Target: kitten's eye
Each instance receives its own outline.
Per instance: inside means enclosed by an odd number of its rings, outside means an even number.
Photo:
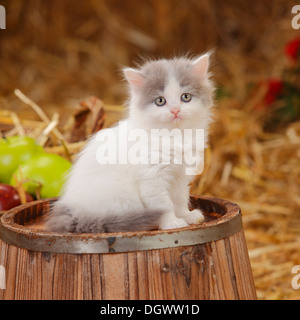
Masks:
[[[163,97],[161,96],[155,99],[155,103],[156,105],[161,107],[162,106],[166,104],[166,99]]]
[[[192,95],[188,93],[184,93],[183,95],[182,93],[181,99],[182,101],[187,103],[187,102],[191,101],[192,97]]]

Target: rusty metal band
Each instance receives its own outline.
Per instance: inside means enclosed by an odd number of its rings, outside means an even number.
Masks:
[[[169,230],[160,230],[147,233],[137,234],[130,234],[126,233],[109,236],[108,234],[86,234],[85,236],[73,234],[42,233],[36,232],[33,234],[29,232],[18,232],[9,226],[5,226],[0,221],[0,239],[8,244],[23,248],[28,250],[54,253],[89,254],[128,252],[168,248],[175,247],[192,246],[220,240],[230,236],[242,230],[242,221],[241,214],[239,213],[227,221],[204,228],[198,228],[186,229],[188,228]]]

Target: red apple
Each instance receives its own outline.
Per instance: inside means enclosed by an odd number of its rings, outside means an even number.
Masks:
[[[5,211],[17,206],[21,204],[20,196],[15,188],[9,185],[4,184],[0,184],[0,211]],[[28,202],[33,201],[33,199],[30,195],[26,193],[26,201]]]

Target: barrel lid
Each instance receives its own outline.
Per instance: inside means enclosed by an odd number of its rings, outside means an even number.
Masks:
[[[168,248],[173,247],[189,246],[216,241],[230,236],[240,231],[242,227],[241,211],[238,205],[225,200],[204,196],[191,196],[191,206],[194,208],[201,208],[205,216],[205,220],[203,223],[191,225],[187,227],[168,230],[161,230],[115,233],[96,233],[90,234],[86,233],[80,234],[70,233],[64,234],[34,229],[27,226],[29,222],[43,216],[49,212],[51,206],[57,199],[48,199],[36,201],[22,205],[8,211],[1,217],[0,224],[0,238],[5,242],[12,245],[34,251],[77,254],[90,253],[94,254],[105,253],[127,252]]]

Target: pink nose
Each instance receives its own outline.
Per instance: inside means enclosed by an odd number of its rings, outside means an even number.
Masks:
[[[180,111],[180,109],[178,108],[174,108],[172,109],[171,110],[171,114],[172,112],[175,116],[176,118],[177,116]]]

